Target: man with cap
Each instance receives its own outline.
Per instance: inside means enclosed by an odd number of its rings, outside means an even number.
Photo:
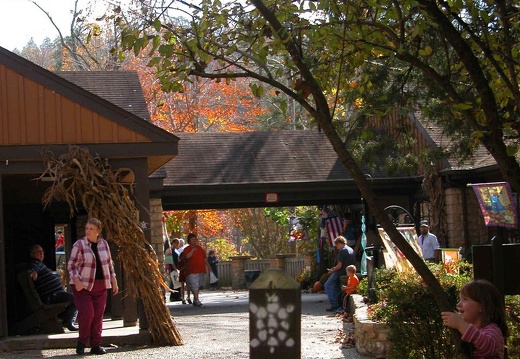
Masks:
[[[428,261],[432,262],[435,261],[435,250],[440,248],[437,237],[433,234],[429,232],[429,225],[428,221],[424,220],[420,222],[420,230],[419,243],[422,253],[424,261]]]

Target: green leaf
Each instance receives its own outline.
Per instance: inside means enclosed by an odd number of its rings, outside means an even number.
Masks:
[[[162,23],[161,22],[159,19],[157,19],[152,23],[152,27],[158,32],[161,30]]]
[[[506,148],[506,152],[508,156],[514,157],[518,151],[518,148],[515,146],[507,145]]]
[[[146,42],[145,38],[141,37],[142,38],[137,39],[135,43],[134,44],[133,48],[135,56],[137,56],[142,48],[145,46],[147,41]]]
[[[283,115],[286,116],[288,106],[286,101],[284,100],[280,102],[280,109]]]

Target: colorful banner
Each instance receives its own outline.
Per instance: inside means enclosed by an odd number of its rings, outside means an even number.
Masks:
[[[304,225],[301,217],[290,217],[289,220],[289,242],[304,240],[308,240],[309,238],[307,230]]]
[[[471,184],[477,197],[486,226],[498,226],[508,228],[517,228],[518,224],[517,213],[517,206],[515,198],[513,196],[509,182],[497,182],[493,183]]]

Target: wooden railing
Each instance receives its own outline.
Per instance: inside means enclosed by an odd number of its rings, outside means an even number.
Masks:
[[[217,264],[218,275],[219,279],[219,287],[230,287],[232,284],[232,268],[231,261],[222,261]],[[295,257],[291,258],[285,258],[285,270],[289,276],[294,278],[300,274],[305,267],[305,259],[302,257]],[[263,271],[270,268],[270,260],[246,260],[246,270],[258,270]],[[209,278],[207,283],[209,286]]]

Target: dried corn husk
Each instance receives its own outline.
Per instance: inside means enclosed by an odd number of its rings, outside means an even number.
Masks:
[[[50,176],[54,178],[51,186],[45,193],[42,200],[44,205],[48,206],[54,201],[63,201],[68,203],[71,217],[81,208],[86,208],[90,217],[100,218],[104,224],[107,239],[117,244],[119,248],[118,255],[127,276],[136,284],[131,286],[129,294],[141,299],[149,325],[149,329],[155,345],[183,345],[183,340],[163,299],[163,289],[169,289],[159,269],[156,253],[145,238],[139,219],[139,213],[135,205],[133,194],[133,172],[129,169],[112,170],[107,160],[90,154],[88,150],[77,146],[70,146],[69,152],[56,159],[50,151],[43,155],[47,168],[41,177]]]

